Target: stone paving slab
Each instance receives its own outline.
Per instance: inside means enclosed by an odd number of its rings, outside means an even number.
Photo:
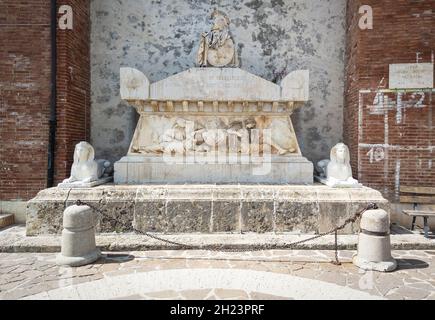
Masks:
[[[355,251],[340,251],[339,256],[342,263],[339,267],[330,263],[334,256],[334,252],[329,250],[276,250],[256,252],[233,253],[202,251],[157,250],[153,251],[107,252],[94,264],[78,268],[60,267],[54,264],[56,255],[52,253],[0,253],[0,299],[132,299],[235,299],[239,300],[258,299],[264,300],[275,299],[420,299],[435,300],[435,250],[393,251],[393,255],[398,261],[399,270],[389,273],[364,272],[353,265],[350,261]]]
[[[164,238],[173,241],[184,243],[191,245],[216,245],[224,244],[226,248],[238,249],[240,248],[249,249],[256,245],[265,243],[276,244],[277,249],[284,248],[287,244],[314,236],[312,235],[302,234],[275,234],[271,233],[263,234],[248,233],[242,234],[235,234],[194,234],[160,235]],[[49,236],[25,237],[25,226],[15,226],[6,229],[0,230],[0,252],[45,252],[49,253],[60,251],[60,236]],[[106,251],[158,250],[173,249],[174,246],[141,235],[125,233],[119,234],[101,234],[96,237],[97,245],[101,250]],[[430,239],[424,238],[421,234],[393,234],[391,237],[392,248],[398,250],[422,250],[435,249],[435,238]],[[334,236],[330,235],[293,247],[297,249],[324,250],[330,250],[334,248]],[[355,250],[357,245],[358,235],[339,235],[339,248],[342,250]]]

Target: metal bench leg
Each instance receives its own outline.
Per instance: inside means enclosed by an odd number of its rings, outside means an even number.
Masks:
[[[428,234],[429,232],[428,217],[423,217],[424,221],[424,235],[427,239],[429,236]]]
[[[412,220],[411,231],[413,231],[415,226],[416,220],[416,216],[413,216]]]

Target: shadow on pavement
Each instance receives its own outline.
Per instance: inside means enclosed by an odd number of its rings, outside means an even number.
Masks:
[[[104,264],[119,263],[124,263],[135,259],[135,256],[128,254],[116,253],[118,254],[111,253],[107,253],[109,254],[102,254],[101,258],[95,263],[99,263]]]
[[[398,268],[396,269],[397,271],[400,270],[417,269],[421,269],[428,268],[429,266],[429,264],[424,261],[415,259],[396,259],[398,264]]]

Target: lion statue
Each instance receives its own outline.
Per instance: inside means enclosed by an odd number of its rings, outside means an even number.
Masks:
[[[71,170],[71,176],[63,181],[64,184],[81,183],[91,183],[89,182],[97,181],[104,176],[109,176],[111,169],[111,163],[106,160],[95,160],[95,152],[93,147],[87,142],[80,142],[75,146],[74,157],[74,161]]]
[[[330,160],[322,160],[317,163],[316,169],[322,178],[326,178],[326,184],[329,185],[345,184],[350,186],[351,185],[358,185],[358,181],[352,177],[352,170],[350,164],[350,153],[348,147],[343,143],[338,143],[331,149],[330,156]]]

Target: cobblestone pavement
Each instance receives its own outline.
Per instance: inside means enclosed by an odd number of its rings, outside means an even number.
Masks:
[[[55,254],[22,253],[0,254],[0,299],[178,299],[351,299],[428,299],[435,300],[435,250],[394,251],[393,255],[398,261],[399,269],[391,273],[363,272],[350,263],[354,251],[340,251],[340,259],[343,263],[339,267],[329,263],[333,257],[333,251],[299,250],[288,251],[276,250],[272,251],[239,253],[221,253],[202,251],[157,251],[118,253],[109,253],[94,264],[78,268],[57,267],[54,262]]]

